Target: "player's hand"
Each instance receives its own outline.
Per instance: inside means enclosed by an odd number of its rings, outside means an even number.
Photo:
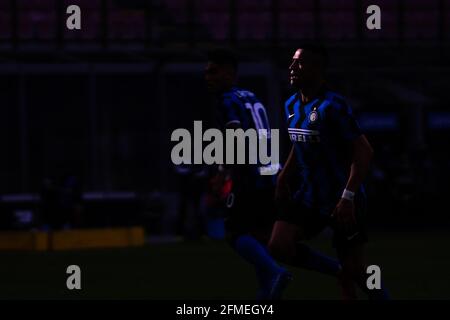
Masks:
[[[355,209],[354,202],[346,199],[341,198],[334,210],[332,214],[332,218],[334,218],[337,224],[337,228],[341,231],[348,235],[354,230],[356,226]]]

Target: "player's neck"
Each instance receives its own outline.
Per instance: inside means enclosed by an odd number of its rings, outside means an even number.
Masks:
[[[216,95],[220,96],[221,95],[232,90],[232,89],[236,87],[236,85],[234,84],[230,84],[232,85],[228,85],[223,87],[216,92]]]
[[[304,104],[308,103],[317,97],[320,91],[320,90],[324,84],[323,80],[313,83],[313,84],[303,88],[300,90],[302,103]]]

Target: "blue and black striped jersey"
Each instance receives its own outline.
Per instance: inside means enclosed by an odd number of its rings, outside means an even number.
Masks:
[[[268,134],[267,138],[267,147],[270,148],[270,126],[265,107],[256,96],[253,92],[236,87],[232,87],[229,91],[223,93],[219,96],[218,111],[218,120],[223,130],[230,127],[236,127],[243,129],[244,131],[249,129],[262,130],[267,130]],[[266,166],[259,164],[248,168],[247,172],[251,172],[251,178],[257,186],[266,186],[268,180],[272,185],[274,179],[269,176],[261,176],[261,171],[271,166],[270,165]],[[280,165],[276,164],[277,168]]]
[[[262,129],[270,130],[270,127],[265,107],[252,92],[235,87],[232,87],[229,91],[225,92],[220,96],[219,111],[219,120],[222,126],[225,128],[234,123],[238,124],[243,130],[246,130],[252,128],[257,130]]]
[[[318,208],[325,213],[334,208],[346,185],[349,175],[351,163],[350,142],[363,134],[349,106],[343,97],[331,91],[323,90],[318,97],[306,104],[301,104],[301,94],[297,93],[290,97],[285,104],[285,111],[288,130],[290,139],[294,146],[296,158],[301,179],[301,186],[295,197],[309,207]],[[364,196],[364,190],[362,186],[360,191]]]

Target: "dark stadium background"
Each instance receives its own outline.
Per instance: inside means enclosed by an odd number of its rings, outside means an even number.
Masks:
[[[282,103],[291,93],[287,81],[287,68],[295,48],[305,42],[325,43],[330,53],[329,82],[348,98],[376,153],[367,183],[369,196],[370,260],[380,265],[394,299],[448,299],[450,257],[448,253],[450,218],[448,203],[450,119],[449,102],[450,0],[303,1],[251,0],[208,1],[204,0],[0,0],[0,227],[3,232],[48,229],[44,190],[50,185],[72,185],[67,206],[78,206],[82,212],[73,221],[65,216],[53,217],[54,228],[95,228],[141,226],[146,230],[146,246],[138,248],[38,252],[0,251],[0,298],[139,298],[165,299],[180,298],[252,298],[256,284],[250,269],[222,241],[203,236],[199,212],[189,209],[189,202],[204,182],[201,178],[182,176],[172,164],[170,134],[176,128],[192,128],[193,120],[204,120],[207,126],[212,123],[213,111],[203,81],[205,50],[217,46],[231,47],[241,59],[240,85],[254,91],[268,108],[273,127],[282,127]],[[298,271],[295,283],[286,291],[289,299],[338,299],[338,293],[333,280],[305,271]],[[65,288],[65,268],[70,264],[79,264],[83,270],[83,290],[75,294]],[[77,3],[81,9],[82,30],[66,30],[66,6]],[[371,4],[380,5],[382,17],[382,30],[366,29],[366,7]],[[324,235],[313,244],[331,253],[328,235]],[[178,219],[183,199],[188,202],[185,224]]]

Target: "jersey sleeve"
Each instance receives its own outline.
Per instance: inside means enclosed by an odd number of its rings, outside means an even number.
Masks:
[[[226,128],[233,124],[236,125],[241,125],[241,121],[239,111],[239,107],[237,103],[231,99],[224,99],[220,105],[223,123],[224,123]]]
[[[329,114],[330,120],[334,125],[335,130],[337,135],[347,141],[352,141],[357,138],[363,133],[356,119],[350,106],[344,101],[340,100],[341,101],[333,101],[330,105],[330,110]]]
[[[284,113],[286,121],[288,121],[294,113],[294,107],[296,100],[296,94],[295,94],[291,96],[285,103]]]

